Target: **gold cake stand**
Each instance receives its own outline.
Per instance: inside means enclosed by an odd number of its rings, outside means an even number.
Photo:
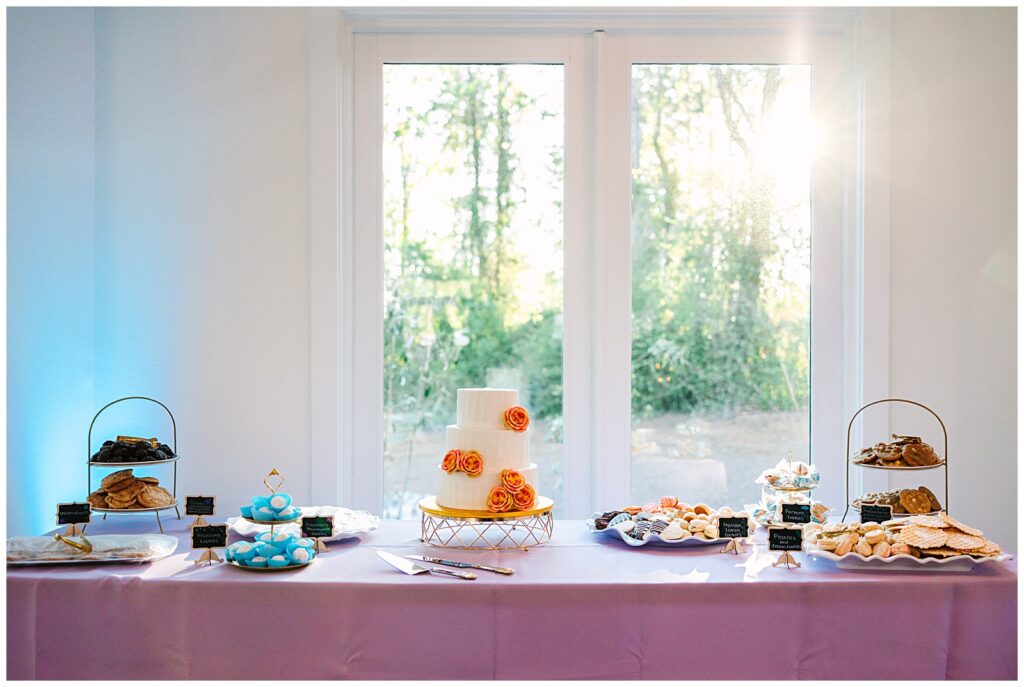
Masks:
[[[553,530],[553,499],[541,496],[536,497],[534,507],[528,510],[497,513],[481,511],[452,509],[437,505],[436,496],[427,496],[417,504],[421,512],[421,542],[445,548],[500,550],[527,550],[531,546],[538,546],[550,540]]]

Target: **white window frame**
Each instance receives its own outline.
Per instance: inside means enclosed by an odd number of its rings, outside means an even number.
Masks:
[[[884,11],[840,10],[747,11],[655,10],[639,12],[348,10],[312,9],[310,23],[312,414],[311,413],[313,500],[381,512],[383,452],[383,300],[380,91],[352,90],[373,74],[355,73],[352,66],[401,62],[494,62],[566,64],[566,131],[564,231],[564,461],[566,490],[562,504],[565,517],[576,518],[629,499],[630,459],[629,120],[611,96],[614,79],[629,79],[632,62],[809,62],[836,74],[841,93],[834,101],[844,123],[834,176],[840,195],[828,205],[812,201],[815,227],[836,227],[830,234],[815,237],[812,271],[812,458],[828,465],[829,488],[821,497],[840,504],[844,475],[840,472],[846,420],[865,401],[884,396],[888,389],[888,320],[887,69],[877,50],[865,63],[865,25],[872,26],[872,41],[883,42],[889,17]],[[851,491],[886,486],[859,471],[852,471]],[[864,432],[872,436],[887,429],[888,417],[865,418]],[[376,136],[353,135],[363,121],[372,122]],[[604,101],[586,102],[587,89]],[[586,82],[596,89],[572,88]]]

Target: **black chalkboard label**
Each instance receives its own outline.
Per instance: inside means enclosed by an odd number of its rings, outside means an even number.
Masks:
[[[782,504],[782,522],[787,523],[802,524],[811,522],[811,506],[808,504]]]
[[[802,528],[770,527],[768,531],[769,541],[769,550],[778,551],[798,551],[802,550]]]
[[[186,496],[185,501],[185,514],[191,516],[215,515],[215,497],[211,496]]]
[[[223,548],[227,546],[228,534],[228,525],[220,524],[222,525],[210,525],[195,527],[191,528],[192,549]]]
[[[330,538],[333,534],[333,516],[309,516],[301,518],[301,531],[303,537],[312,538]]]
[[[57,504],[57,525],[87,524],[91,522],[91,505],[87,502],[73,502],[71,503],[61,503]]]
[[[860,515],[861,522],[884,522],[892,519],[892,513],[893,507],[888,505],[868,504],[861,504]]]
[[[749,522],[747,518],[743,517],[727,518],[729,517],[720,517],[718,522],[719,534],[719,538],[725,538],[732,539],[749,537]]]

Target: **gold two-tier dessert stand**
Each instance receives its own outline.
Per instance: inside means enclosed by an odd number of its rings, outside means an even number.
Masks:
[[[421,541],[438,547],[460,549],[508,550],[526,550],[530,547],[543,544],[550,540],[553,532],[553,512],[554,502],[550,498],[538,496],[533,507],[529,510],[499,513],[480,511],[451,509],[438,505],[435,496],[427,496],[417,504],[421,512]]]

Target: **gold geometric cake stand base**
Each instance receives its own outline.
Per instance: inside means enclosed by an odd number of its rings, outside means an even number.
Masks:
[[[533,508],[523,511],[496,513],[480,511],[449,509],[438,505],[435,496],[427,496],[418,505],[421,511],[421,541],[438,547],[460,549],[510,550],[527,550],[531,546],[538,546],[550,540],[553,532],[553,500],[538,495]]]

